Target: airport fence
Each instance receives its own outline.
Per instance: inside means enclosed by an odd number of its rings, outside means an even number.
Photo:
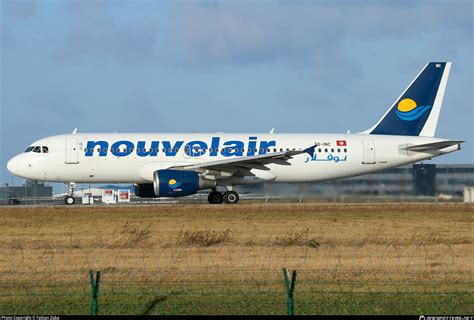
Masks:
[[[20,247],[0,251],[0,314],[240,314],[455,314],[473,314],[474,273],[472,266],[472,256],[466,260],[470,246],[461,245],[409,246],[387,245],[372,247],[339,248],[335,246],[294,247],[288,248],[238,248],[223,246],[178,248],[174,247],[153,248],[100,246],[88,249],[73,248],[42,248],[39,252]]]

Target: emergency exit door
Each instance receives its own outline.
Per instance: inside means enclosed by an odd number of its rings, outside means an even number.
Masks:
[[[78,142],[76,138],[67,138],[65,142],[65,163],[70,164],[75,164],[79,163],[78,154]]]
[[[375,148],[373,139],[364,139],[362,140],[363,146],[363,159],[362,163],[365,164],[375,164]]]

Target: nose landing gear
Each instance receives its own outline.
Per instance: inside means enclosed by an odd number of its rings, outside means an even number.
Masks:
[[[69,182],[71,183],[68,183],[68,194],[65,196],[64,201],[66,205],[73,205],[75,202],[74,193],[76,186],[77,185],[73,182]]]
[[[73,205],[75,202],[75,198],[72,196],[67,195],[67,197],[66,195],[64,201],[66,205]]]

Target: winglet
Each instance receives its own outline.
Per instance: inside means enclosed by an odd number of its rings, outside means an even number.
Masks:
[[[313,156],[315,152],[316,144],[304,150],[306,152],[312,157]]]

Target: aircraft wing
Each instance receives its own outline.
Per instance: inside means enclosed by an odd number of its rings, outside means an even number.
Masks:
[[[249,173],[251,169],[270,170],[266,165],[270,164],[287,165],[291,165],[287,160],[291,159],[293,156],[306,153],[313,155],[315,146],[313,146],[306,149],[298,150],[293,150],[269,153],[260,155],[242,157],[220,160],[204,162],[180,167],[180,169],[187,170],[208,170],[223,171],[233,173],[240,173],[240,175],[253,175]]]
[[[442,142],[437,142],[418,145],[414,145],[406,147],[406,151],[422,152],[439,150],[455,145],[465,142],[466,141],[440,141]]]

